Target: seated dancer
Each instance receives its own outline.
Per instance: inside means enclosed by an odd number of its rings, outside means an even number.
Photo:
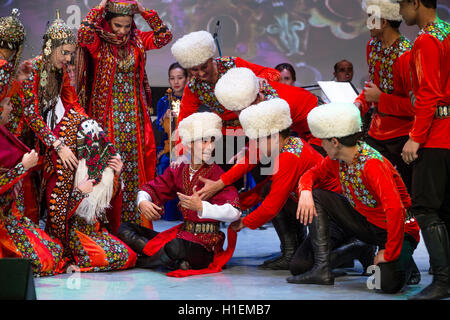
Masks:
[[[172,145],[172,133],[176,127],[179,108],[184,88],[187,82],[187,71],[177,63],[174,63],[170,65],[168,73],[170,88],[172,91],[171,96],[168,94],[164,95],[158,102],[157,107],[157,115],[156,126],[161,133],[162,137],[160,145],[157,148],[157,162],[156,171],[157,175],[162,175],[166,169],[170,164]],[[181,220],[182,216],[177,206],[178,202],[178,198],[173,200],[169,201],[164,205],[165,211],[163,218],[165,220]]]
[[[390,163],[377,151],[361,141],[361,117],[358,108],[350,103],[337,103],[319,106],[308,115],[309,126],[314,136],[320,138],[328,155],[319,166],[314,167],[301,176],[299,183],[299,191],[300,195],[297,216],[303,224],[309,224],[309,230],[312,240],[314,255],[314,267],[306,273],[290,277],[286,280],[291,283],[332,285],[334,281],[330,268],[330,246],[329,221],[332,220],[347,233],[369,244],[377,245],[379,249],[373,263],[380,269],[380,289],[386,293],[395,293],[400,291],[408,281],[413,269],[413,253],[419,241],[419,228],[415,219],[409,217],[408,212],[411,202],[405,186],[399,174]],[[343,195],[314,187],[319,182],[334,181],[340,179]]]
[[[58,17],[49,27],[44,36],[43,55],[32,59],[32,71],[29,78],[21,82],[21,92],[13,98],[14,106],[22,106],[21,112],[16,112],[14,116],[15,122],[12,127],[19,136],[23,136],[24,129],[31,128],[43,145],[37,144],[45,158],[42,183],[47,201],[48,216],[46,230],[50,235],[60,240],[64,247],[66,256],[83,271],[103,271],[133,267],[137,255],[118,239],[108,232],[105,227],[105,211],[112,202],[118,201],[111,211],[109,221],[116,223],[110,228],[117,231],[121,215],[116,213],[120,206],[120,183],[119,179],[122,163],[111,143],[96,122],[88,118],[80,106],[74,89],[70,84],[70,80],[66,70],[66,64],[70,62],[75,51],[76,38],[72,30]],[[66,111],[61,121],[57,123],[54,108],[60,96]],[[53,120],[49,128],[44,120],[49,112]]]
[[[222,136],[222,126],[220,117],[210,112],[194,113],[179,123],[179,132],[183,145],[190,151],[191,163],[187,164],[183,163],[175,169],[170,167],[161,175],[144,185],[138,195],[138,206],[141,213],[152,220],[159,220],[163,212],[162,207],[164,203],[178,196],[184,220],[181,224],[161,233],[130,223],[123,223],[119,230],[119,237],[139,254],[136,267],[153,268],[162,265],[170,269],[183,269],[167,275],[176,276],[183,276],[206,273],[219,272],[233,254],[237,234],[229,228],[228,233],[228,248],[224,252],[222,248],[225,236],[220,230],[220,221],[231,222],[240,218],[239,202],[237,190],[231,186],[218,193],[207,202],[200,199],[197,192],[203,185],[200,179],[202,177],[216,181],[224,171],[215,163],[209,164],[215,145],[215,141]]]
[[[23,186],[23,181],[28,178],[30,170],[38,164],[38,155],[35,150],[31,151],[3,127],[8,122],[11,109],[9,98],[11,91],[16,92],[19,88],[17,80],[21,80],[27,76],[27,66],[22,64],[16,75],[16,61],[20,60],[22,46],[25,36],[25,30],[18,18],[18,12],[16,8],[11,16],[0,18],[0,69],[0,193],[0,258],[22,258],[30,260],[34,276],[44,276],[58,274],[64,271],[65,263],[63,256],[63,249],[60,243],[49,236],[28,218],[24,215],[25,209]]]
[[[216,150],[216,156],[221,153],[222,159],[216,162],[226,169],[232,166],[226,164],[237,153],[238,137],[243,136],[241,127],[239,123],[238,116],[233,112],[225,109],[218,101],[215,96],[214,89],[217,82],[229,69],[237,67],[245,67],[250,69],[254,72],[261,82],[268,81],[280,81],[280,75],[279,71],[254,64],[246,61],[238,57],[222,57],[214,58],[216,50],[216,44],[211,34],[206,31],[196,31],[188,34],[177,40],[172,46],[171,50],[176,61],[192,75],[192,79],[186,85],[180,107],[179,121],[196,112],[201,105],[207,105],[210,111],[215,113],[220,116],[223,121],[223,139],[219,141]]]

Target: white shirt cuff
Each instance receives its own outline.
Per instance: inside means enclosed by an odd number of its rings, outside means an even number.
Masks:
[[[230,223],[239,219],[241,215],[241,211],[228,203],[223,205],[214,205],[206,201],[202,201],[203,208],[202,212],[197,212],[199,218],[204,219],[212,219],[224,222],[230,222]]]

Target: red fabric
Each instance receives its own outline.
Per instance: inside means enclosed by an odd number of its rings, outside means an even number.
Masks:
[[[277,82],[269,81],[269,83],[277,92],[280,98],[284,100],[289,104],[292,121],[291,129],[297,133],[300,137],[310,143],[321,146],[321,142],[320,139],[314,138],[311,133],[307,121],[307,116],[313,108],[317,107],[318,99],[314,94],[302,88],[287,85]]]
[[[372,137],[378,140],[387,140],[408,135],[412,126],[414,112],[409,95],[411,89],[409,69],[409,52],[406,52],[394,60],[392,67],[392,73],[390,74],[393,78],[394,84],[394,89],[392,93],[388,94],[384,92],[381,95],[378,103],[367,103],[364,90],[355,101],[360,103],[362,107],[362,116],[373,106],[380,112],[375,112],[372,118],[371,125],[368,134]],[[380,88],[380,83],[383,79],[380,78],[380,71],[381,61],[377,61],[374,72],[374,79],[373,83]],[[368,62],[370,53],[375,50],[371,40],[367,43],[366,57]]]
[[[12,74],[7,76],[11,78],[5,83],[1,83],[0,86],[0,101],[7,97],[10,97],[17,93],[20,89],[20,84],[16,80],[12,78]],[[0,59],[0,70],[2,70],[5,72],[10,72],[12,73],[14,68],[11,64],[11,63],[6,60],[2,59]],[[5,74],[4,77],[6,77]]]
[[[237,233],[229,227],[227,231],[227,240],[228,242],[227,249],[220,248],[215,253],[213,261],[207,268],[196,270],[192,269],[188,270],[177,270],[167,273],[167,276],[176,277],[185,277],[195,275],[200,275],[221,272],[223,267],[231,258],[234,252],[237,240]],[[166,244],[172,240],[175,239],[178,233],[181,229],[182,224],[180,224],[160,233],[154,238],[149,241],[143,249],[143,253],[149,256],[151,256],[158,252]]]
[[[352,197],[355,202],[355,210],[367,218],[368,221],[378,227],[386,230],[388,234],[384,257],[388,261],[392,261],[398,258],[403,240],[403,236],[404,232],[409,233],[419,242],[419,228],[416,222],[404,224],[406,211],[411,205],[411,200],[402,179],[392,165],[388,160],[370,159],[365,163],[362,177],[361,175],[362,184],[366,187],[377,202],[377,206],[373,208],[367,206],[358,200],[355,194],[355,190],[351,187]],[[340,170],[339,161],[326,157],[321,164],[309,170],[300,178],[299,185],[299,191],[306,190],[312,190],[316,182],[340,179]]]
[[[256,229],[276,216],[292,193],[297,194],[297,184],[302,174],[322,161],[323,157],[307,143],[303,141],[303,148],[300,155],[295,154],[287,151],[281,153],[275,161],[274,168],[276,172],[268,178],[271,180],[271,187],[269,193],[259,207],[246,216],[243,220],[244,225],[251,229]],[[336,191],[337,185],[332,183],[328,185],[323,185],[323,189]],[[234,169],[237,173],[243,165],[236,164],[230,171],[232,177]],[[252,196],[251,192],[246,194],[247,197]],[[232,180],[238,178],[236,175]],[[242,200],[246,203],[246,198]]]
[[[421,34],[416,40],[411,51],[411,61],[410,65],[412,77],[413,92],[416,99],[415,106],[415,120],[410,135],[411,139],[421,144],[425,148],[437,148],[450,149],[450,141],[449,137],[450,127],[450,117],[443,119],[435,118],[434,114],[437,106],[450,106],[450,38],[449,36],[442,42],[435,37],[429,34]]]

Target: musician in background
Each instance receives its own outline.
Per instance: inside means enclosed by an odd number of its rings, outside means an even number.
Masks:
[[[168,78],[170,87],[167,94],[158,101],[157,106],[157,118],[156,125],[158,130],[162,132],[162,137],[160,145],[157,148],[157,162],[156,171],[157,175],[162,175],[166,169],[170,164],[170,136],[176,127],[180,104],[184,89],[188,79],[188,72],[178,63],[174,63],[170,65],[168,72]],[[163,219],[168,220],[181,220],[181,214],[177,207],[178,199],[174,199],[165,203],[165,214],[163,215]]]

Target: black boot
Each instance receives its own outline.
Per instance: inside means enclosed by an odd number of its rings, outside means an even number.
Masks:
[[[126,222],[121,224],[118,231],[118,235],[119,239],[126,243],[132,250],[141,255],[145,246],[150,239],[157,235],[157,232],[144,227],[142,227],[136,224]]]
[[[409,278],[407,282],[407,285],[416,285],[420,283],[421,279],[421,274],[415,262],[411,256],[412,261],[410,267]]]
[[[433,300],[442,299],[450,297],[449,272],[449,239],[447,229],[444,223],[440,221],[434,221],[421,228],[423,238],[429,254],[433,275],[433,279],[431,284],[425,288],[419,293],[409,298],[411,300]]]
[[[262,265],[259,266],[260,269],[281,270],[289,270],[290,263],[297,249],[306,237],[306,227],[300,224],[296,219],[292,219],[290,212],[283,210],[276,217],[271,220],[273,224],[281,243],[281,255],[265,261]]]
[[[352,260],[357,259],[361,264],[363,268],[363,275],[365,275],[368,267],[373,264],[374,258],[375,256],[376,246],[370,245],[363,242],[357,239],[353,239],[349,242],[339,247],[332,251],[330,257],[330,261],[332,269],[342,267],[343,264],[347,263]]]
[[[307,284],[334,285],[334,278],[331,271],[330,260],[330,246],[329,223],[328,217],[320,206],[316,205],[317,216],[313,220],[309,228],[309,229],[314,256],[314,264],[312,269],[302,274],[289,277],[287,279],[288,283]]]

